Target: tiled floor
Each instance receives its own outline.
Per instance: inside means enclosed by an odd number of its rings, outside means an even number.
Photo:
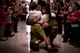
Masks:
[[[30,34],[29,33],[27,34],[26,31],[30,31],[28,30],[29,28],[28,29],[26,28],[26,24],[24,22],[19,22],[19,27],[18,27],[18,30],[20,32],[16,33],[16,35],[13,37],[12,38],[9,38],[9,40],[6,41],[0,41],[0,53],[48,53],[43,48],[45,46],[45,43],[44,42],[40,44],[40,47],[41,47],[40,51],[36,52],[34,51],[29,52],[29,47],[28,47],[29,45],[28,44],[29,44],[29,37],[30,37]],[[69,45],[69,43],[62,43],[62,38],[61,38],[61,35],[59,35],[55,38],[54,43],[59,50],[59,52],[56,53],[80,53],[80,48],[77,48],[71,45]],[[26,30],[27,29],[27,30]]]

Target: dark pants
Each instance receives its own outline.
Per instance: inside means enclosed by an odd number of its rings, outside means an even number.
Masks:
[[[18,23],[18,19],[14,20],[14,32],[17,32]]]
[[[12,31],[11,29],[11,25],[12,24],[8,23],[5,28],[4,35],[5,37],[9,37],[10,36]]]
[[[26,20],[26,15],[21,15],[21,20],[22,22]]]
[[[79,42],[80,40],[80,36],[79,27],[71,27],[71,32],[70,41],[73,42]]]
[[[0,24],[0,39],[3,38],[4,33],[5,29],[4,25]]]
[[[68,41],[68,40],[70,37],[71,26],[69,22],[65,22],[64,25],[64,35],[63,39],[64,41]]]
[[[52,28],[53,27],[46,27],[48,28],[44,28],[45,33],[48,37],[49,35],[50,43],[53,44],[53,41],[55,37],[55,34]]]
[[[56,15],[56,19],[58,23],[59,33],[62,34],[62,17],[58,15]]]

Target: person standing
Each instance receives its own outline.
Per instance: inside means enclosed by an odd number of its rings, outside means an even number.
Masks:
[[[8,21],[8,17],[9,13],[5,11],[6,6],[5,3],[0,3],[1,4],[0,7],[0,40],[4,41],[8,39],[4,37],[5,26],[6,26]]]

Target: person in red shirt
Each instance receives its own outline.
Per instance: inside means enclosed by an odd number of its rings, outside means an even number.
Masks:
[[[5,26],[7,25],[8,17],[9,13],[5,11],[6,5],[4,3],[0,5],[0,40],[4,40],[2,41],[7,40],[3,35],[4,34]]]

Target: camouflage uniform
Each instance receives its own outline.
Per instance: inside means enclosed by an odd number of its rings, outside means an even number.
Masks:
[[[52,28],[49,29],[50,33],[49,36],[51,44],[53,45],[53,41],[57,34],[58,30],[58,24],[56,20],[54,19],[50,19],[49,22],[49,26]]]
[[[56,20],[54,19],[50,19],[49,22],[49,26],[53,27],[51,28],[54,29],[58,29],[58,24]]]
[[[43,40],[43,37],[45,37],[45,33],[43,29],[40,24],[36,23],[37,24],[32,25],[31,32],[31,42],[35,43],[35,41],[39,40]]]
[[[35,46],[35,43],[37,40],[40,40],[43,41],[43,38],[46,37],[46,35],[44,30],[41,25],[38,23],[37,22],[30,21],[30,24],[33,26],[31,27],[31,40],[30,43],[32,43],[32,44],[30,44],[31,47]],[[49,20],[49,23],[51,27],[51,31],[52,29],[57,29],[58,27],[57,27],[57,22],[54,20],[53,19]],[[54,35],[52,32],[49,32],[52,33],[52,35],[50,35],[50,38],[52,40],[51,43],[53,40],[55,38]],[[53,37],[51,38],[51,37]],[[49,31],[50,31],[50,30]],[[34,44],[34,45],[33,45]],[[32,46],[31,45],[32,45]]]

